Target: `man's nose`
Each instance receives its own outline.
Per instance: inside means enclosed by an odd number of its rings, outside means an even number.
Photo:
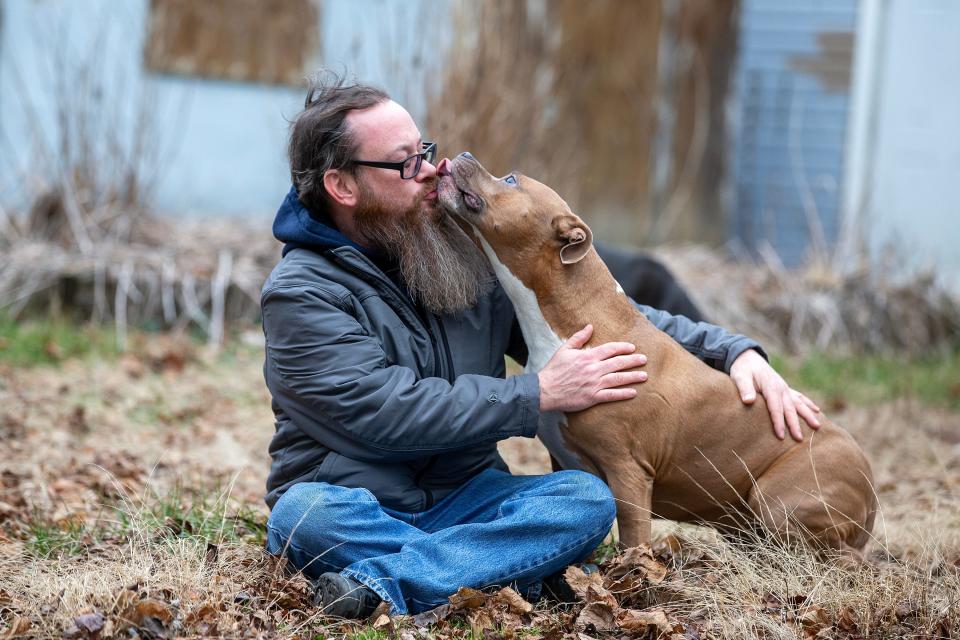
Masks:
[[[437,174],[437,166],[425,160],[423,160],[419,171],[416,177],[417,181],[421,181],[435,177]]]

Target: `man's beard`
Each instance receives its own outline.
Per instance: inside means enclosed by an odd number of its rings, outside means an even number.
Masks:
[[[442,213],[436,221],[432,208],[425,204],[423,195],[406,211],[398,211],[396,207],[378,198],[360,182],[360,196],[354,219],[356,230],[376,247],[398,262],[402,278],[411,297],[432,313],[439,314],[451,313],[471,308],[492,289],[494,279],[488,262],[477,247],[448,215]],[[433,188],[427,185],[424,195]]]

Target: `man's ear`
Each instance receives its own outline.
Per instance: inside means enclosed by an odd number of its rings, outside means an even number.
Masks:
[[[359,191],[356,178],[348,173],[337,169],[332,169],[325,172],[323,178],[323,182],[327,192],[332,199],[340,205],[352,207],[356,205]]]
[[[560,250],[560,255],[561,263],[566,264],[572,264],[578,262],[584,258],[592,246],[592,233],[588,226],[577,218],[576,222],[560,232],[559,235],[563,244]]]

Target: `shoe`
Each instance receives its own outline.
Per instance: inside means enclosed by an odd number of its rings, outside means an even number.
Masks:
[[[577,602],[577,596],[567,581],[564,575],[566,568],[547,577],[542,580],[542,588],[541,595],[563,604],[568,604]],[[586,563],[577,566],[587,575],[597,572],[599,568],[596,564]]]
[[[382,600],[375,592],[362,584],[335,572],[321,574],[314,582],[315,593],[313,599],[314,604],[321,607],[322,611],[325,615],[349,619],[364,619],[370,616]]]

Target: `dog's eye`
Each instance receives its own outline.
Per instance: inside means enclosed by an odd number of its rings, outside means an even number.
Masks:
[[[510,174],[512,175],[509,175],[504,178],[504,182],[511,185],[516,186],[518,183],[514,175]]]

